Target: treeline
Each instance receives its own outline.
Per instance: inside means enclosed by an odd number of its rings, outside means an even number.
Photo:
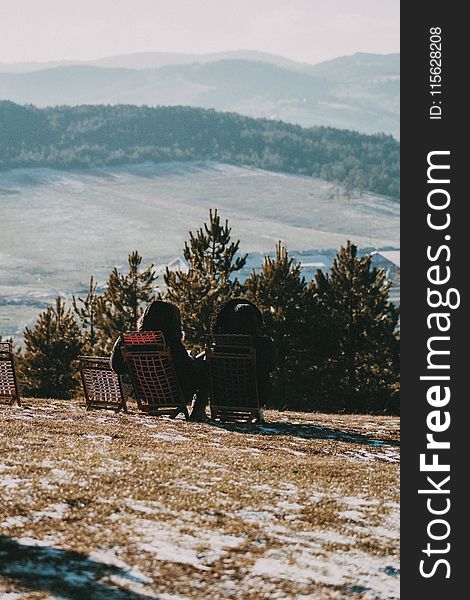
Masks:
[[[370,255],[359,259],[356,247],[349,242],[339,250],[329,275],[318,271],[314,280],[307,284],[298,265],[290,258],[285,247],[278,243],[275,258],[266,257],[261,271],[255,272],[241,285],[236,276],[246,263],[246,255],[240,254],[238,241],[234,242],[227,222],[222,222],[217,211],[211,211],[208,222],[195,232],[190,233],[183,252],[189,266],[188,272],[166,270],[163,286],[157,287],[153,265],[141,268],[142,259],[136,251],[129,255],[129,272],[124,274],[115,269],[110,274],[105,291],[99,295],[92,277],[87,297],[73,299],[72,306],[66,307],[60,298],[40,315],[35,326],[24,331],[25,351],[19,357],[21,377],[29,395],[68,398],[78,392],[77,361],[79,354],[109,355],[114,341],[122,331],[134,330],[145,305],[156,297],[178,304],[181,311],[187,346],[196,352],[204,348],[211,332],[211,323],[222,304],[232,297],[244,297],[255,302],[263,312],[267,334],[274,338],[279,362],[273,376],[273,395],[270,406],[290,409],[398,414],[399,408],[399,359],[398,312],[388,299],[389,286],[384,271],[371,268]]]
[[[235,114],[182,106],[150,108],[125,105],[114,106],[90,105],[39,109],[33,106],[22,106],[3,100],[0,104],[0,169],[28,167],[45,167],[63,169],[74,169],[144,162],[215,160],[237,165],[246,165],[270,170],[317,177],[340,183],[349,191],[370,191],[395,198],[399,198],[399,143],[392,137],[384,134],[370,135],[326,127],[304,128],[278,121],[251,118]]]

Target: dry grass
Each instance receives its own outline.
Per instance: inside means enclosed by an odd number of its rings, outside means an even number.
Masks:
[[[153,598],[272,598],[353,599],[398,598],[399,420],[395,418],[267,412],[267,426],[249,432],[245,426],[218,426],[104,411],[86,412],[78,403],[27,399],[22,407],[0,407],[0,496],[0,598],[86,598],[111,600]]]

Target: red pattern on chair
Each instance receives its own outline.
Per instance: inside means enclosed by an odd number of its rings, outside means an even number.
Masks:
[[[11,344],[10,342],[0,342],[0,403],[5,404],[14,404],[15,402],[20,406],[20,399],[15,364],[15,359]]]
[[[162,332],[130,332],[122,334],[123,342],[122,353],[130,375],[139,408],[144,412],[157,415],[168,414],[175,416],[181,412],[188,418],[188,413],[184,398],[176,374],[170,348],[166,346]]]
[[[143,331],[141,332],[127,332],[122,334],[123,341],[125,346],[129,346],[138,345],[140,346],[148,344],[154,345],[158,347],[159,349],[164,350],[166,346],[165,340],[162,332],[158,331]]]

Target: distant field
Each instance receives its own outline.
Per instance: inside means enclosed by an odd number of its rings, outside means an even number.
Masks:
[[[267,412],[267,425],[247,431],[244,426],[225,426],[139,416],[133,411],[128,415],[87,411],[75,401],[25,399],[23,407],[0,407],[0,494],[0,597],[17,600],[88,597],[94,600],[175,600],[216,598],[257,600],[272,599],[398,600],[399,596],[399,418]]]
[[[207,218],[209,208],[219,208],[222,216],[229,218],[234,238],[241,238],[241,251],[273,252],[277,240],[282,239],[290,250],[321,249],[337,249],[349,239],[361,247],[399,247],[399,202],[367,193],[361,197],[348,200],[340,188],[331,183],[308,177],[278,174],[257,169],[236,167],[218,163],[171,163],[167,164],[111,168],[76,173],[39,169],[20,169],[0,173],[0,218],[2,225],[0,244],[0,335],[17,335],[57,293],[68,295],[84,289],[91,273],[102,283],[114,265],[125,266],[128,252],[138,248],[146,263],[162,264],[181,254],[189,230],[198,228]]]

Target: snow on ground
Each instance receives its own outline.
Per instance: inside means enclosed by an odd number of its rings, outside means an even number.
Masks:
[[[207,219],[209,208],[219,208],[223,218],[229,218],[234,238],[241,239],[241,252],[258,253],[274,252],[276,241],[283,240],[289,250],[327,250],[333,253],[349,239],[360,247],[399,247],[399,202],[369,193],[347,200],[335,184],[310,177],[283,174],[213,162],[145,164],[76,172],[47,169],[18,169],[0,172],[0,221],[2,225],[2,246],[0,250],[0,331],[4,337],[12,335],[19,341],[25,325],[33,323],[39,312],[59,294],[66,296],[86,294],[90,274],[101,285],[114,267],[126,268],[128,252],[138,248],[146,264],[164,265],[181,254],[190,229],[194,231]],[[262,261],[261,255],[256,258],[258,268]]]
[[[267,412],[268,425],[248,430],[242,425],[201,424],[129,414],[87,412],[75,402],[25,400],[22,408],[0,407],[2,463],[0,467],[0,598],[76,598],[85,589],[94,600],[219,598],[392,600],[399,597],[399,437],[399,418]],[[22,440],[22,448],[15,448],[12,440]]]

